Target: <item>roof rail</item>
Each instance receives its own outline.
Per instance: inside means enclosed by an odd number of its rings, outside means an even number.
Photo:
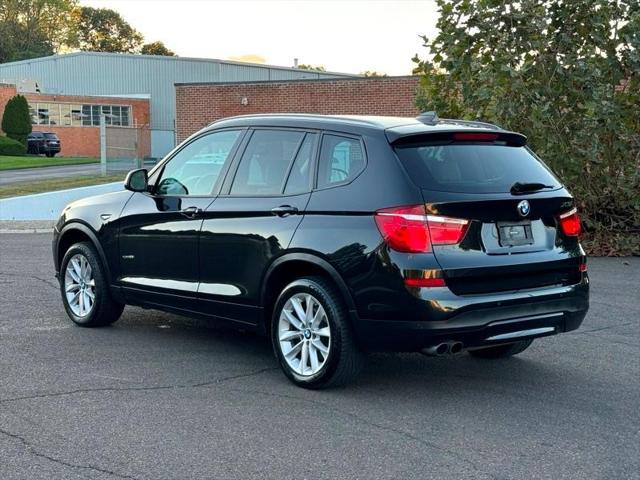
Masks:
[[[479,121],[466,120],[454,119],[441,119],[440,121],[448,123],[470,126],[490,128],[494,129],[503,130],[503,128],[495,124],[487,122]]]

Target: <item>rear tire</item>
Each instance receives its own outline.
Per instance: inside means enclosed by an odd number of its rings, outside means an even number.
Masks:
[[[534,339],[530,339],[508,344],[474,350],[469,351],[470,355],[479,358],[489,359],[506,358],[520,353],[527,349],[532,343]]]
[[[100,327],[110,325],[119,319],[124,309],[124,304],[114,301],[111,295],[102,264],[94,246],[86,241],[72,245],[63,256],[60,271],[60,285],[63,304],[68,315],[75,324],[84,327]]]
[[[321,277],[309,277],[296,280],[285,287],[275,304],[271,327],[271,336],[275,354],[285,375],[296,385],[304,388],[319,389],[344,385],[354,380],[360,372],[364,364],[364,355],[357,347],[354,341],[348,316],[348,312],[343,300],[333,284]]]

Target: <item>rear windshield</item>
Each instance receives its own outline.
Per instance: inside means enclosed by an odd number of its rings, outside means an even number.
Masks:
[[[512,185],[517,182],[524,183],[540,183],[557,188],[561,186],[558,180],[550,171],[527,147],[500,145],[489,143],[467,144],[448,144],[424,145],[409,144],[395,147],[396,152],[412,178],[421,188],[438,191],[466,193],[498,193],[509,192]]]
[[[58,138],[56,134],[52,133],[46,133],[44,134],[45,138],[50,139],[57,140]]]

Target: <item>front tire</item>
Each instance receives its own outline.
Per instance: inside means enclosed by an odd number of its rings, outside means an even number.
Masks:
[[[124,304],[114,301],[111,295],[102,264],[94,246],[86,241],[72,245],[63,256],[60,272],[60,285],[63,304],[68,315],[75,324],[84,327],[99,327],[109,325],[118,320],[124,308]]]
[[[506,358],[520,353],[527,349],[532,343],[534,339],[529,339],[513,343],[501,345],[474,350],[470,350],[469,352],[472,356],[480,358],[489,359]]]
[[[355,344],[349,322],[347,310],[341,297],[332,284],[322,277],[309,277],[296,280],[285,287],[275,304],[271,326],[271,335],[274,350],[284,374],[296,385],[304,388],[317,389],[344,385],[354,380],[362,369],[364,362],[364,357]]]

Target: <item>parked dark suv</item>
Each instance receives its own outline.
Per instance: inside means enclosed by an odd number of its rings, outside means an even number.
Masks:
[[[44,154],[48,157],[53,157],[61,151],[61,144],[59,138],[55,133],[34,131],[27,136],[27,152],[33,154]]]
[[[75,202],[65,208],[55,228],[52,253],[66,311],[76,324],[89,327],[109,325],[118,319],[127,303],[225,322],[268,335],[284,373],[297,385],[316,388],[345,383],[358,373],[366,351],[419,351],[433,356],[467,352],[481,358],[507,357],[524,351],[533,339],[579,328],[588,308],[588,283],[585,254],[578,241],[581,227],[572,196],[541,160],[527,148],[525,136],[484,123],[437,119],[432,113],[412,118],[275,115],[241,116],[218,121],[186,140],[148,173],[139,169],[128,174],[124,190]]]

